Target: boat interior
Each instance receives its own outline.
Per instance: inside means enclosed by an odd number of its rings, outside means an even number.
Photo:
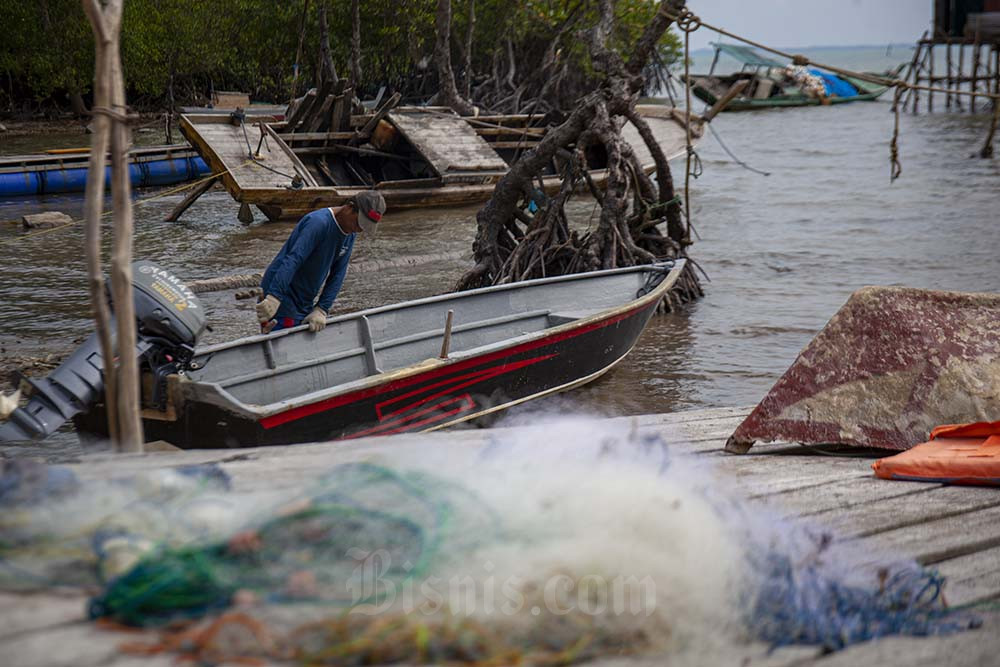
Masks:
[[[520,339],[531,338],[548,329],[568,324],[634,301],[650,276],[660,277],[665,273],[644,266],[585,274],[579,274],[480,289],[408,302],[330,318],[326,329],[314,334],[302,326],[265,335],[254,336],[199,350],[194,362],[200,367],[188,372],[190,390],[205,384],[221,390],[240,403],[260,406],[293,400],[334,387],[347,390],[375,375],[385,374],[441,357],[449,311],[453,311],[448,356],[452,358],[486,353]]]
[[[721,98],[736,82],[745,80],[749,82],[741,97],[754,99],[767,99],[771,97],[793,95],[803,95],[796,84],[788,80],[780,69],[763,68],[755,71],[742,71],[726,75],[709,75],[698,77],[692,77],[693,83],[708,91],[715,98]]]

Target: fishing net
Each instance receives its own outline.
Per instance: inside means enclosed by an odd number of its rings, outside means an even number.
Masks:
[[[462,516],[467,531],[474,525],[480,539],[491,528],[492,516],[456,486],[416,473],[401,473],[369,462],[340,465],[315,485],[315,490],[302,499],[288,503],[266,522],[221,541],[160,551],[140,561],[132,570],[112,582],[91,604],[91,616],[112,618],[128,625],[156,625],[180,616],[198,616],[230,605],[235,595],[268,603],[307,602],[346,607],[372,603],[388,587],[395,587],[408,580],[425,577],[446,538],[453,549],[461,547],[461,536],[455,533],[455,498],[468,498]],[[378,567],[378,572],[365,571],[365,560],[369,568]],[[364,579],[373,573],[378,581]]]
[[[948,609],[943,594],[944,578],[935,572],[910,564],[879,568],[867,585],[847,582],[834,576],[821,564],[797,562],[786,554],[770,552],[758,564],[761,574],[760,587],[750,605],[748,623],[755,635],[775,647],[795,644],[814,645],[830,651],[842,649],[849,645],[893,635],[925,636],[950,634],[978,627],[981,620],[967,612]]]
[[[104,585],[89,607],[92,617],[157,630],[155,642],[132,642],[124,648],[135,654],[176,653],[207,664],[238,660],[291,661],[309,664],[435,663],[439,662],[561,664],[614,655],[664,653],[760,639],[772,645],[807,644],[835,650],[859,641],[895,634],[924,635],[954,632],[975,626],[976,618],[945,607],[941,577],[910,562],[869,563],[875,557],[842,540],[747,507],[723,488],[708,468],[672,454],[663,438],[584,420],[544,422],[536,428],[499,431],[486,448],[394,449],[391,463],[377,458],[341,465],[293,490],[267,495],[226,492],[212,469],[112,485],[100,508],[78,513],[76,527],[63,523],[58,541],[22,521],[13,521],[24,540],[2,546],[5,553],[72,546],[72,561],[85,563]],[[70,483],[63,497],[43,504],[65,509],[85,495]],[[58,480],[35,470],[36,485],[51,490]],[[34,507],[26,489],[20,487],[17,513]]]
[[[27,590],[57,586],[95,588],[134,566],[141,556],[165,545],[188,544],[247,520],[252,507],[228,498],[229,478],[218,466],[183,466],[145,472],[123,479],[96,482],[82,481],[68,468],[18,459],[0,462],[0,588],[7,590]]]

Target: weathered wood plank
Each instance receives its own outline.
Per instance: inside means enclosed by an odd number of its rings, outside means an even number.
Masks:
[[[895,482],[868,478],[870,488],[881,488],[889,490],[889,485],[896,485],[903,493],[871,503],[856,502],[846,508],[834,510],[821,515],[823,522],[841,529],[843,534],[861,537],[871,536],[884,532],[913,526],[918,527],[931,521],[944,520],[954,517],[959,522],[970,513],[1000,506],[1000,495],[991,489],[968,487],[929,485],[913,482]]]
[[[1000,624],[995,614],[989,614],[983,628],[976,631],[944,636],[922,638],[916,637],[892,637],[856,645],[835,653],[810,661],[798,663],[804,667],[808,665],[818,667],[851,667],[868,666],[891,667],[978,667],[997,664],[997,657],[1000,653]]]
[[[445,175],[448,171],[488,169],[505,172],[508,166],[481,136],[461,117],[442,114],[396,111],[388,114],[388,119],[421,154],[426,158],[438,175]]]
[[[935,567],[947,580],[945,592],[949,604],[955,606],[973,604],[1000,598],[1000,547],[992,548],[937,563]]]
[[[29,632],[85,621],[88,598],[80,591],[68,591],[64,594],[55,593],[27,594],[0,592],[0,644],[14,636]]]
[[[993,507],[948,517],[908,525],[858,539],[868,549],[879,549],[905,557],[911,557],[924,564],[932,564],[1000,546],[1000,507]]]

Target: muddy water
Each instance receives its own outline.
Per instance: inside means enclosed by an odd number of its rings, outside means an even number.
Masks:
[[[902,178],[889,185],[888,147],[893,122],[887,101],[813,109],[791,109],[722,115],[714,126],[732,152],[771,176],[759,176],[734,163],[710,134],[699,145],[705,174],[693,182],[693,215],[699,237],[692,254],[710,276],[705,299],[679,314],[655,317],[631,355],[601,380],[557,400],[589,412],[624,414],[755,403],[855,288],[867,285],[900,285],[966,291],[1000,291],[1000,161],[968,157],[982,146],[987,115],[945,114],[902,118],[901,139]],[[14,228],[0,224],[0,306],[0,345],[9,353],[66,352],[90,330],[79,228],[14,242]],[[223,192],[211,192],[193,206],[180,224],[161,221],[181,195],[166,196],[137,207],[136,256],[160,261],[191,279],[262,270],[292,228],[285,224],[239,224],[236,204]],[[475,229],[475,207],[388,214],[377,239],[359,239],[354,262],[433,254],[456,255],[469,250]],[[336,307],[345,311],[448,291],[469,261],[452,259],[410,268],[350,274]],[[207,340],[222,340],[254,331],[252,305],[224,292],[205,296],[214,329]],[[0,220],[17,218],[26,211],[51,208],[78,215],[82,201],[73,197],[0,203]],[[582,225],[590,218],[594,202],[581,199],[574,209]],[[682,167],[675,165],[675,177],[681,181]]]

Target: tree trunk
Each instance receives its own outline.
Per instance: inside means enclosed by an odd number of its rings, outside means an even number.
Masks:
[[[475,21],[475,0],[469,0],[468,5],[468,11],[465,40],[465,51],[463,79],[463,95],[466,100],[470,99],[473,74],[472,65],[473,41]]]
[[[352,35],[351,41],[350,86],[356,96],[361,100],[358,88],[361,81],[361,39],[360,16],[360,4],[359,0],[351,0],[351,7]]]
[[[664,12],[677,12],[685,6],[683,0],[662,0],[627,62],[607,43],[615,28],[613,0],[601,0],[599,20],[590,33],[591,62],[605,76],[597,89],[578,100],[572,112],[562,124],[549,130],[535,147],[522,155],[499,181],[491,198],[477,215],[477,235],[473,246],[475,266],[460,279],[459,290],[546,275],[643,263],[684,253],[679,241],[663,236],[655,226],[667,218],[669,235],[683,236],[684,230],[674,196],[673,183],[667,161],[648,126],[634,110],[643,81],[639,74],[671,21]],[[563,206],[581,179],[588,183],[602,210],[597,229],[583,235],[568,230]],[[533,182],[558,154],[566,166],[560,194],[541,205],[533,217],[519,208],[520,202],[534,189]],[[658,194],[641,168],[630,145],[622,137],[621,126],[630,117],[649,146],[657,166]],[[602,145],[607,156],[605,190],[599,192],[587,172],[586,156],[588,147]],[[687,293],[698,293],[697,285]],[[527,225],[522,233],[518,222]],[[628,205],[636,203],[630,214]]]
[[[451,19],[451,0],[438,0],[436,19],[436,38],[434,55],[438,76],[439,90],[432,100],[434,104],[450,107],[462,115],[475,115],[475,109],[470,103],[459,95],[451,63],[450,41]]]
[[[306,21],[308,13],[309,0],[304,0],[302,13],[301,15],[299,36],[295,59],[293,67],[293,77],[291,87],[290,102],[296,99],[297,93],[297,81],[300,73],[302,53],[304,41],[306,25]]]
[[[319,88],[325,82],[336,84],[339,80],[332,58],[329,40],[329,31],[327,17],[327,4],[325,0],[320,2],[319,9],[320,47],[320,63]]]

